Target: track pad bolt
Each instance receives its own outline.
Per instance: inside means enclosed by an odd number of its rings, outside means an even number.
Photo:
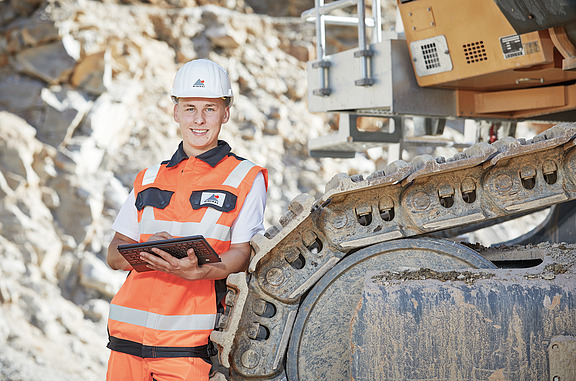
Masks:
[[[276,308],[273,304],[269,303],[262,299],[257,299],[253,301],[252,308],[253,310],[257,315],[265,317],[270,318],[274,316],[276,312]]]
[[[524,180],[536,177],[536,171],[534,167],[530,166],[526,166],[522,168],[520,172],[520,177]]]
[[[247,350],[247,351],[243,353],[241,357],[241,361],[243,366],[249,369],[253,369],[254,368],[258,365],[260,357],[254,350]]]
[[[256,299],[253,303],[253,310],[256,314],[261,316],[262,315],[265,313],[266,309],[266,303],[264,300],[260,299]]]
[[[461,187],[462,193],[470,193],[476,190],[476,184],[474,180],[470,178],[466,178],[462,180]]]
[[[291,263],[295,261],[299,258],[300,254],[300,251],[295,247],[288,247],[284,253],[285,259],[288,263]]]
[[[424,210],[428,208],[430,204],[430,199],[428,195],[426,193],[422,192],[418,192],[413,196],[412,203],[414,208],[418,210]]]
[[[345,212],[341,210],[334,210],[329,216],[328,223],[329,221],[330,225],[336,229],[340,229],[346,226],[348,222],[348,218]]]
[[[438,193],[439,197],[443,198],[452,197],[454,196],[454,190],[452,186],[447,184],[443,184],[445,185],[440,186],[438,190]]]
[[[550,160],[548,160],[543,163],[543,173],[545,174],[549,174],[553,173],[557,171],[557,166],[555,162]]]
[[[284,279],[284,275],[282,270],[278,268],[274,267],[267,272],[266,276],[266,280],[270,285],[274,286],[278,286],[283,283]]]
[[[530,166],[524,166],[520,171],[521,182],[524,188],[527,189],[532,189],[535,187],[536,177],[536,170],[534,167]]]
[[[476,199],[476,184],[474,180],[470,178],[466,178],[462,180],[461,187],[462,196],[463,200],[467,203],[473,203]]]
[[[448,184],[444,184],[439,187],[438,192],[439,200],[440,204],[444,207],[449,208],[454,204],[454,190],[452,186]]]
[[[307,247],[311,245],[316,241],[317,237],[317,235],[312,231],[304,231],[302,234],[302,241],[304,244]]]
[[[248,326],[246,330],[246,334],[250,339],[257,340],[267,340],[269,336],[269,330],[264,326],[258,323],[253,323]]]
[[[555,162],[550,160],[548,160],[543,163],[542,168],[544,178],[546,182],[546,183],[551,185],[556,183],[558,175],[557,172],[558,168]]]
[[[361,205],[356,207],[356,216],[359,223],[363,226],[369,226],[372,221],[372,207],[369,205]]]

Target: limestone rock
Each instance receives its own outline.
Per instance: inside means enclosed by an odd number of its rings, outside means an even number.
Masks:
[[[28,118],[25,116],[32,116],[34,112],[40,110],[42,105],[41,94],[45,85],[42,81],[13,72],[0,73],[0,110],[9,110],[14,113],[23,117],[30,123],[34,122],[33,118]]]
[[[44,112],[43,123],[37,127],[38,131],[37,137],[39,140],[56,148],[63,144],[67,143],[91,107],[92,103],[82,94],[69,87],[54,86],[49,88],[44,88],[41,93],[41,98],[44,102]]]
[[[66,44],[63,40],[37,47],[23,50],[15,55],[14,64],[20,72],[27,74],[40,79],[52,85],[56,85],[65,81],[75,67],[76,62],[76,58],[78,54],[72,47],[74,43]]]
[[[110,62],[110,53],[106,51],[101,52],[90,55],[81,60],[75,68],[70,81],[73,86],[80,88],[93,95],[99,95],[105,92],[110,85],[112,75]]]
[[[80,285],[90,289],[94,289],[107,298],[111,299],[118,290],[125,278],[125,274],[121,272],[115,272],[111,274],[110,270],[106,263],[87,252],[81,262],[80,271]]]
[[[28,15],[34,11],[40,4],[42,0],[11,0],[10,2],[14,10],[20,15],[24,16]]]

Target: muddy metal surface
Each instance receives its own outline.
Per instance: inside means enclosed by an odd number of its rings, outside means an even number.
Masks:
[[[408,380],[432,379],[453,380],[576,380],[576,249],[574,245],[554,244],[542,244],[534,247],[512,247],[502,248],[508,255],[520,257],[540,257],[543,261],[537,266],[526,269],[491,269],[456,271],[436,271],[428,269],[383,272],[373,271],[367,274],[362,297],[351,323],[351,379]],[[495,250],[486,248],[485,255]]]

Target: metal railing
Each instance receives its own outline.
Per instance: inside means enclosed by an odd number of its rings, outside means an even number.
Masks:
[[[319,77],[320,89],[313,89],[313,94],[321,96],[326,96],[330,95],[331,91],[329,84],[329,74],[330,62],[327,58],[326,49],[326,25],[357,26],[358,30],[358,49],[353,55],[361,59],[361,78],[355,81],[355,85],[360,86],[370,86],[374,84],[370,63],[373,52],[370,48],[367,38],[367,28],[373,28],[372,39],[372,43],[380,42],[382,38],[381,7],[380,0],[373,0],[372,5],[372,18],[366,18],[366,5],[365,0],[338,0],[325,4],[323,0],[315,0],[315,8],[306,11],[302,13],[301,18],[308,22],[315,22],[316,26],[316,60],[312,66],[319,69]],[[357,16],[332,16],[329,13],[335,10],[354,6],[355,4],[357,8]]]

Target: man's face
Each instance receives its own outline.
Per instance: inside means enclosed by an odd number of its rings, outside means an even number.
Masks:
[[[174,107],[174,120],[179,123],[183,141],[184,149],[189,157],[196,156],[218,146],[218,137],[222,124],[225,124],[229,120],[230,112],[223,99],[218,98],[214,99],[210,98],[179,98],[178,102]]]

